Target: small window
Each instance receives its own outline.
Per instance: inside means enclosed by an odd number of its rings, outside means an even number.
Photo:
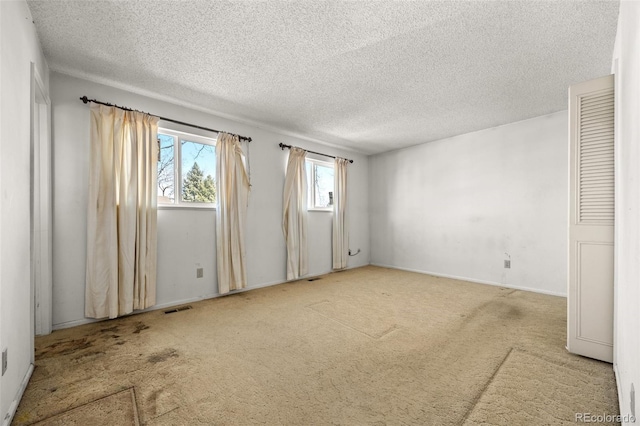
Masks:
[[[333,206],[334,176],[334,164],[312,159],[306,159],[306,168],[308,188],[308,208],[311,210],[332,210]]]
[[[158,159],[158,204],[163,205],[212,207],[216,201],[215,174],[216,161],[215,152],[215,139],[209,138],[159,128],[158,135],[159,152]]]

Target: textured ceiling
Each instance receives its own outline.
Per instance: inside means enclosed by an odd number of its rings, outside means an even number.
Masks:
[[[51,70],[134,87],[246,121],[366,153],[374,153],[435,140],[566,109],[568,85],[609,74],[618,14],[618,2],[606,1],[312,1],[28,1]]]

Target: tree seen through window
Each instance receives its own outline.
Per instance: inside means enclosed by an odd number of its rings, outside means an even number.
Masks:
[[[216,202],[215,174],[216,163],[214,139],[184,134],[176,132],[164,130],[158,133],[158,149],[159,147],[157,180],[158,186],[158,204],[188,204],[193,203],[212,204]],[[176,194],[181,195],[176,198]]]
[[[214,179],[215,173],[215,147],[211,145],[191,141],[181,140],[182,178],[182,201],[188,202],[209,203],[216,203],[216,198],[215,183]]]

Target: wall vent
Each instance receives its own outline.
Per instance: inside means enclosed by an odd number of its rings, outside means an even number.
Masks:
[[[169,314],[178,312],[186,310],[192,309],[192,306],[190,305],[186,305],[188,306],[184,306],[168,310],[164,311],[164,314]]]
[[[580,97],[579,113],[578,142],[578,208],[580,224],[613,224],[614,218],[614,93],[612,88]]]
[[[308,281],[310,282],[322,279],[319,277],[313,277],[315,278],[311,278],[306,281]]]

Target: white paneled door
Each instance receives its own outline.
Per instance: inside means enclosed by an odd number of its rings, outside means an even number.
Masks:
[[[614,255],[614,76],[611,75],[572,86],[569,90],[570,193],[568,299],[568,318],[567,349],[573,353],[609,362],[613,362]]]

